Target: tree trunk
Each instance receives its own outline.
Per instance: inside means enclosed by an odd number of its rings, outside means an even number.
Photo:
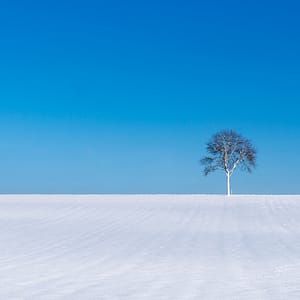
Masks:
[[[230,196],[231,194],[230,179],[230,175],[229,174],[225,175],[227,176],[227,196]]]

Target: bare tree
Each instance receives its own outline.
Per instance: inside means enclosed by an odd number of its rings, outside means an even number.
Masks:
[[[201,163],[204,167],[204,172],[205,176],[214,171],[219,170],[225,171],[227,179],[227,195],[231,194],[230,182],[231,176],[238,166],[243,170],[250,172],[255,167],[256,161],[256,151],[251,142],[239,134],[232,130],[224,130],[215,134],[212,138],[207,144],[206,150],[210,155],[205,157],[201,160]]]

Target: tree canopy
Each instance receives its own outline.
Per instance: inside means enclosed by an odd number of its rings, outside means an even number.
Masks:
[[[230,178],[233,173],[238,167],[246,171],[250,172],[255,167],[256,163],[256,150],[253,146],[250,140],[237,133],[233,130],[223,130],[213,135],[211,139],[207,144],[206,149],[209,155],[204,157],[201,161],[201,163],[204,167],[204,174],[207,175],[212,172],[218,170],[226,171],[225,172],[228,179],[228,194],[230,194]]]

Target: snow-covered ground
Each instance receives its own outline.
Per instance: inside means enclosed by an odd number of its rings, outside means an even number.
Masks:
[[[117,300],[121,299],[148,300],[250,299],[290,299],[300,299],[300,196],[234,196],[230,198],[221,196],[164,195],[76,196],[26,196],[0,196],[0,299],[82,299]]]

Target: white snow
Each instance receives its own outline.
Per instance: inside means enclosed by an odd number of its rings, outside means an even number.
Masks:
[[[231,196],[167,195],[135,195],[79,196],[63,195],[41,196],[2,195],[0,202],[0,299],[84,299],[117,300],[121,299],[138,300],[165,300],[220,299],[224,300],[261,299],[300,299],[300,196]]]

